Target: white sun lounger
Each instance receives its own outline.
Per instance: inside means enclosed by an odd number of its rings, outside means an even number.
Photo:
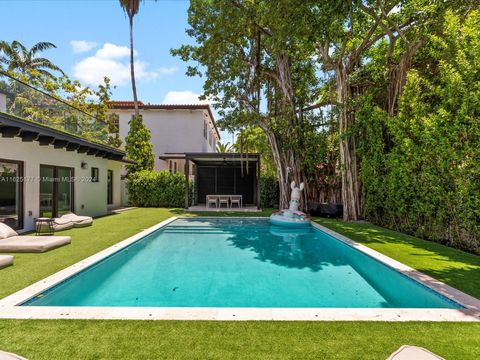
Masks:
[[[386,360],[443,360],[445,359],[425,349],[420,347],[407,345],[403,345]]]
[[[69,221],[73,224],[73,227],[83,227],[92,225],[93,221],[93,218],[88,216],[80,216],[73,213],[69,213],[62,216],[58,219]]]
[[[7,255],[0,255],[0,269],[7,267],[11,265],[13,265],[13,256]]]
[[[56,218],[54,218],[52,226],[55,231],[58,231],[70,229],[74,227],[84,227],[92,225],[93,221],[93,218],[88,216],[80,216],[73,213],[69,213]]]
[[[0,360],[27,360],[27,359],[18,355],[8,352],[0,351]]]
[[[70,236],[35,236],[29,235],[21,236],[8,226],[0,222],[0,252],[23,252],[32,253],[48,251],[61,246],[69,244],[71,240]]]

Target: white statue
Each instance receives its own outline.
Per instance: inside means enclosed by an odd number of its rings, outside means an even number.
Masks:
[[[273,225],[276,225],[290,227],[297,227],[310,226],[310,219],[309,215],[302,212],[298,210],[300,202],[301,197],[301,193],[304,189],[304,183],[302,182],[299,187],[296,187],[295,181],[291,181],[291,189],[292,189],[289,209],[285,209],[274,213],[270,216],[270,220]]]
[[[304,183],[302,182],[299,187],[296,187],[296,185],[295,181],[292,181],[291,184],[291,190],[292,188],[290,204],[289,208],[290,212],[297,212],[299,208],[300,201],[301,195],[301,191],[303,191],[304,187]]]

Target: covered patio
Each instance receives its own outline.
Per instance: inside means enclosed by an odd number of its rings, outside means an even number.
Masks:
[[[220,153],[185,153],[185,208],[191,211],[258,211],[260,207],[260,190],[259,186],[260,168],[260,154]],[[189,188],[191,182],[193,189]]]

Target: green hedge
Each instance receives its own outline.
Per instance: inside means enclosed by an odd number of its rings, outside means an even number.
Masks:
[[[179,173],[174,174],[167,171],[160,171],[144,170],[129,175],[127,183],[130,203],[135,206],[146,207],[184,207],[185,182],[185,178],[183,174]]]
[[[277,179],[273,176],[260,176],[260,188],[261,198],[260,200],[262,208],[278,208],[279,204],[279,196],[278,184]]]
[[[399,105],[398,114],[391,117],[373,104],[372,98],[365,98],[357,117],[363,137],[358,146],[361,163],[361,176],[363,195],[363,205],[366,219],[378,225],[480,254],[480,64],[478,60],[478,50],[480,46],[480,13],[476,12],[462,21],[452,14],[447,17],[444,36],[432,39],[421,55],[428,56],[434,55],[438,63],[434,66],[410,70]],[[382,138],[384,133],[388,134],[388,142]]]

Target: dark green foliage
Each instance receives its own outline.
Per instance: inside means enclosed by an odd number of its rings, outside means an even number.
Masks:
[[[144,125],[141,115],[137,116],[133,116],[129,123],[130,128],[128,134],[125,139],[126,145],[125,150],[126,148],[127,155],[130,160],[135,161],[135,164],[131,164],[127,166],[129,174],[131,174],[143,170],[153,170],[154,162],[153,146],[151,142],[151,134],[149,129]]]
[[[171,173],[168,171],[159,171],[143,170],[129,175],[128,182],[128,190],[130,203],[135,206],[150,207],[184,207],[185,183],[185,178],[184,174],[178,173]]]
[[[448,14],[445,20],[445,28],[443,37],[433,37],[421,54],[424,66],[414,69],[409,72],[403,95],[400,99],[398,114],[391,117],[374,105],[370,99],[365,98],[359,117],[364,137],[361,143],[361,177],[363,188],[365,216],[376,223],[414,235],[478,253],[480,249],[480,66],[478,59],[480,48],[480,27],[479,14],[474,12],[462,22],[459,17]],[[383,123],[387,134],[382,142]]]
[[[278,208],[279,204],[279,199],[278,194],[279,196],[278,181],[274,175],[260,176],[260,191],[261,195],[260,204],[261,208]]]
[[[60,73],[64,75],[63,71],[49,60],[42,57],[37,57],[38,53],[39,53],[52,48],[56,48],[56,46],[49,42],[39,42],[29,49],[19,41],[15,40],[10,43],[2,40],[0,43],[0,65],[4,63],[7,71],[12,72],[18,71],[23,74],[27,73],[30,70],[35,70],[43,75],[52,78],[56,77],[48,70],[52,70]]]

